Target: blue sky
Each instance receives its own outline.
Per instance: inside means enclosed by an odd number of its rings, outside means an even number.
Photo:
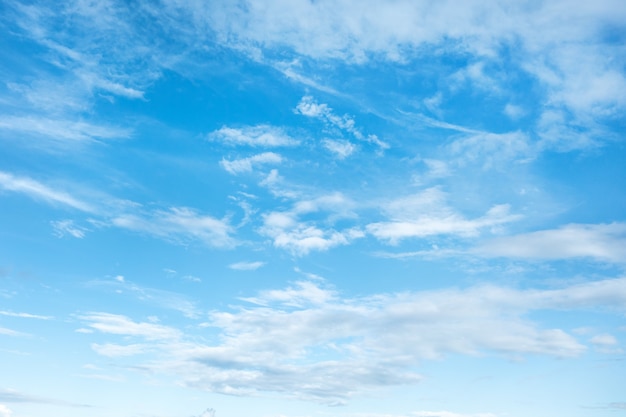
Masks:
[[[554,417],[617,416],[626,414],[626,191],[626,25],[626,7],[622,1],[301,1],[5,1],[0,6],[0,393],[0,417],[88,416],[97,417]]]

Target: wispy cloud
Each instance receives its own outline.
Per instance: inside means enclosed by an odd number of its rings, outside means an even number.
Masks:
[[[33,395],[10,389],[0,389],[0,401],[10,403],[22,403],[39,404],[74,407],[90,407],[89,405],[79,404],[56,399],[49,398]]]
[[[254,166],[270,164],[280,164],[283,160],[280,155],[272,152],[267,152],[258,154],[251,157],[232,160],[221,159],[220,164],[225,170],[234,175],[252,171]]]
[[[0,129],[16,131],[45,137],[55,141],[76,141],[76,142],[102,139],[123,138],[127,138],[131,136],[132,131],[127,128],[123,128],[107,126],[74,120],[61,120],[32,116],[5,116],[0,118]]]
[[[54,230],[55,235],[60,238],[68,235],[76,238],[80,239],[84,238],[88,230],[83,227],[75,225],[74,221],[69,219],[64,220],[54,221],[50,222]]]
[[[91,346],[94,351],[100,355],[113,358],[118,357],[135,356],[144,353],[146,349],[146,345],[139,344],[121,345],[106,343],[108,344],[99,344],[95,343],[91,345]]]
[[[188,318],[195,319],[200,316],[200,312],[196,304],[188,297],[177,292],[143,286],[130,281],[119,275],[110,280],[99,280],[89,281],[86,285],[89,287],[115,290],[116,294],[120,295],[125,294],[130,295],[142,303],[151,304],[165,309],[177,311],[181,313]],[[194,277],[184,277],[182,278],[194,282],[199,282],[199,279]]]
[[[218,219],[208,215],[200,214],[196,210],[186,207],[173,207],[168,210],[156,210],[152,212],[120,214],[111,219],[111,224],[117,227],[145,233],[162,238],[180,242],[184,242],[189,239],[201,241],[210,246],[227,248],[235,245],[236,241],[231,235],[233,231],[227,219]]]
[[[101,312],[95,312],[80,316],[79,318],[88,324],[87,326],[100,332],[105,333],[126,336],[140,337],[150,341],[161,340],[170,340],[177,339],[181,336],[181,332],[175,328],[147,322],[135,322],[125,316]]]
[[[496,205],[489,209],[484,216],[473,219],[467,219],[447,205],[446,194],[437,187],[433,187],[416,194],[398,199],[385,204],[383,210],[391,219],[390,221],[371,223],[367,225],[367,231],[376,237],[394,244],[403,239],[438,235],[477,236],[482,229],[493,228],[520,219],[519,215],[510,214],[509,205]]]
[[[90,204],[79,199],[63,191],[54,189],[28,177],[21,177],[8,173],[0,171],[0,187],[5,190],[25,194],[35,199],[39,199],[48,202],[66,206],[86,212],[94,212],[95,208]]]
[[[243,261],[241,262],[233,263],[229,265],[229,268],[234,270],[247,271],[253,271],[258,269],[264,266],[266,262],[258,261]]]
[[[168,209],[155,209],[151,211],[142,210],[141,205],[130,201],[120,200],[105,194],[87,190],[86,194],[90,195],[90,199],[79,198],[65,191],[44,184],[34,179],[0,171],[0,191],[4,190],[24,194],[36,200],[42,200],[47,203],[68,207],[97,216],[89,221],[96,228],[115,226],[121,228],[149,234],[164,239],[182,243],[192,240],[198,240],[210,246],[228,248],[235,246],[237,241],[232,237],[234,230],[227,219],[218,219],[212,216],[200,213],[190,207],[172,207]],[[83,239],[88,230],[71,219],[50,222],[56,235],[60,237],[67,235]],[[91,202],[100,196],[101,203]]]
[[[296,113],[309,117],[319,119],[329,126],[337,128],[349,134],[358,140],[373,143],[383,150],[389,148],[388,144],[382,141],[375,135],[364,135],[356,125],[354,118],[348,115],[338,116],[333,111],[327,104],[320,104],[311,96],[304,96],[295,108]]]
[[[550,260],[580,258],[586,258],[606,262],[622,263],[626,262],[626,223],[612,223],[610,224],[569,224],[556,229],[544,230],[516,235],[499,237],[484,242],[471,251],[475,254],[487,257],[501,257],[542,260]]]
[[[54,318],[51,316],[46,316],[27,313],[22,312],[2,311],[0,311],[0,315],[11,317],[22,318],[34,319],[43,320],[50,320]]]
[[[210,133],[208,136],[209,140],[218,141],[230,145],[243,145],[255,147],[271,147],[294,146],[299,144],[299,141],[289,136],[280,128],[267,125],[259,125],[255,126],[249,126],[241,128],[233,128],[224,126],[220,129]]]
[[[23,336],[27,334],[23,333],[4,327],[0,326],[0,335],[11,336]]]
[[[348,141],[344,140],[336,140],[326,139],[322,141],[322,144],[327,150],[336,155],[336,157],[340,159],[344,159],[353,154],[357,149],[355,145]]]

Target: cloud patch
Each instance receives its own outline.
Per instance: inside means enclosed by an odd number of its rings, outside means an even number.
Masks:
[[[213,132],[208,135],[209,140],[215,141],[234,146],[267,147],[275,147],[296,146],[300,142],[285,133],[283,129],[267,125],[257,125],[240,128],[233,128],[225,126]]]
[[[282,157],[280,155],[273,152],[267,152],[258,154],[251,157],[232,160],[221,159],[220,164],[228,173],[235,175],[252,171],[254,167],[270,164],[274,165],[279,164],[283,161]]]

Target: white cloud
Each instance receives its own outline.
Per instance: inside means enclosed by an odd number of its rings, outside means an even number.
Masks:
[[[1,404],[0,405],[0,417],[11,417],[12,415],[13,414],[11,409],[5,405]]]
[[[220,160],[220,164],[225,170],[234,175],[247,172],[251,172],[256,165],[275,164],[280,164],[282,161],[282,157],[278,154],[271,152],[266,152],[264,153],[258,154],[251,157],[233,160],[231,161],[224,159]]]
[[[197,239],[212,247],[231,247],[236,244],[235,239],[231,237],[232,229],[227,219],[217,219],[208,215],[203,215],[188,207],[174,207],[167,210],[157,210],[151,213],[139,214],[121,214],[111,219],[111,222],[114,226],[140,232],[144,232],[155,236],[173,240]]]
[[[383,208],[384,212],[390,217],[390,221],[367,224],[367,231],[379,239],[387,241],[392,244],[397,244],[401,239],[438,235],[477,236],[482,229],[495,227],[519,219],[518,215],[509,214],[509,205],[496,205],[489,209],[484,216],[473,219],[467,219],[448,206],[446,202],[446,194],[437,187],[433,187],[416,194],[389,202]]]
[[[91,287],[110,288],[114,289],[117,294],[131,294],[139,300],[144,303],[155,305],[162,308],[178,311],[188,318],[195,319],[199,317],[200,313],[195,303],[185,296],[176,292],[142,286],[125,279],[123,276],[119,275],[112,280],[99,280],[91,281],[87,284]],[[155,318],[153,315],[147,318],[151,320]]]
[[[22,312],[18,313],[10,311],[0,311],[0,315],[11,317],[24,318],[36,319],[41,320],[50,320],[54,318],[52,316],[34,315],[36,314],[24,313]]]
[[[600,334],[602,335],[597,335],[591,338],[590,341],[593,345],[604,347],[617,345],[618,343],[617,339],[613,336],[609,334]]]
[[[127,317],[98,312],[83,318],[91,327],[109,334],[141,337],[156,356],[140,366],[158,373],[174,373],[186,386],[233,395],[254,395],[265,392],[273,392],[283,396],[331,404],[343,404],[355,395],[361,395],[377,388],[417,382],[423,378],[417,373],[420,362],[449,354],[472,355],[495,355],[513,358],[528,355],[559,357],[574,357],[583,354],[588,347],[564,329],[548,328],[530,318],[535,311],[558,310],[560,315],[585,310],[621,314],[626,304],[626,277],[585,283],[554,289],[518,289],[487,285],[458,289],[387,293],[349,298],[342,297],[340,292],[313,281],[298,281],[285,288],[261,291],[255,296],[241,298],[249,304],[210,312],[208,322],[201,327],[212,327],[218,336],[211,342],[201,342],[169,327],[147,323],[136,323]],[[609,344],[613,341],[604,336],[595,339],[595,344]],[[116,353],[117,346],[111,346],[111,353]],[[440,412],[442,416],[457,416]]]
[[[269,290],[260,292],[259,297],[254,297],[242,298],[242,300],[259,305],[268,305],[274,303],[278,303],[286,306],[297,307],[302,307],[308,305],[320,305],[329,302],[335,298],[335,292],[333,291],[321,288],[316,284],[310,281],[296,281],[293,287],[289,287],[281,290]]]
[[[356,121],[349,115],[337,116],[327,104],[318,104],[316,100],[311,96],[304,96],[295,108],[296,113],[309,117],[320,119],[329,126],[337,128],[350,134],[357,139],[363,141],[375,144],[380,149],[384,150],[389,148],[388,144],[382,141],[375,135],[369,135],[365,136],[356,126]]]
[[[249,271],[257,270],[258,269],[265,265],[265,262],[257,261],[244,261],[235,263],[229,265],[229,268],[234,270]]]
[[[523,107],[509,103],[503,108],[503,113],[513,120],[519,119],[520,117],[524,116],[526,112],[525,111]]]
[[[619,27],[626,15],[618,0],[604,0],[593,4],[561,0],[529,6],[525,4],[506,5],[496,1],[458,3],[453,1],[443,1],[434,6],[426,1],[405,0],[390,2],[343,0],[330,5],[326,2],[294,2],[287,5],[282,2],[246,3],[246,7],[227,7],[220,5],[204,14],[214,13],[213,28],[232,43],[265,48],[291,48],[296,54],[315,58],[336,58],[354,62],[382,59],[400,61],[411,58],[416,50],[422,51],[425,46],[447,47],[480,59],[467,75],[485,84],[480,64],[484,62],[499,62],[502,43],[512,45],[527,71],[538,77],[550,90],[549,102],[559,101],[572,109],[623,108],[624,98],[619,95],[626,80],[621,69],[624,60],[616,59],[620,47],[611,45],[601,38],[607,27]],[[545,68],[551,69],[549,77],[545,75]],[[216,18],[228,15],[230,19]]]
[[[5,116],[0,118],[0,129],[16,131],[42,136],[58,141],[86,141],[100,139],[127,138],[131,136],[131,130],[116,127],[100,125],[81,121],[69,120],[61,120],[43,117],[29,116]]]
[[[307,213],[316,212],[321,209],[331,210],[335,207],[343,211],[347,208],[334,206],[339,201],[345,201],[337,195],[333,198],[325,198],[309,201],[302,201],[294,205],[294,210],[286,212],[273,212],[263,215],[263,226],[260,230],[261,233],[272,238],[274,246],[284,249],[295,255],[305,255],[312,251],[324,251],[339,245],[345,245],[358,238],[364,237],[364,233],[356,228],[345,229],[340,231],[332,229],[322,229],[316,226],[314,222],[308,221],[301,221],[299,217]],[[342,212],[336,212],[340,217]]]
[[[82,227],[75,225],[73,220],[65,219],[67,220],[51,221],[50,223],[54,230],[55,235],[60,238],[69,235],[79,239],[85,238],[85,234],[88,230]]]
[[[12,175],[12,174],[0,171],[0,189],[26,194],[32,198],[43,200],[47,202],[68,206],[81,211],[89,212],[93,212],[94,208],[89,204],[74,197],[66,192],[54,189],[28,177],[21,177]]]
[[[125,316],[101,312],[95,312],[78,317],[87,323],[87,326],[104,333],[126,336],[140,337],[149,341],[178,339],[181,335],[180,331],[174,328],[156,324],[144,322],[135,322]]]
[[[24,334],[20,332],[7,328],[0,326],[0,335],[13,336],[23,336]]]
[[[349,141],[341,140],[334,140],[326,139],[322,141],[322,145],[329,151],[335,155],[340,159],[344,159],[351,155],[356,151],[357,147]]]
[[[626,263],[626,223],[612,223],[610,224],[569,224],[556,229],[545,230],[510,236],[499,237],[485,242],[473,249],[472,253],[487,257],[504,257],[543,260],[549,260],[579,258],[587,258],[605,262]]]
[[[256,147],[269,147],[294,146],[299,143],[297,140],[287,135],[282,129],[267,125],[259,125],[255,126],[250,126],[242,128],[232,128],[224,126],[220,129],[209,134],[208,137],[211,140],[218,141],[232,145],[244,145]]]
[[[80,199],[64,191],[49,186],[28,177],[23,177],[0,171],[0,191],[5,190],[24,194],[34,199],[70,207],[80,211],[101,216],[102,220],[90,219],[90,223],[99,227],[113,226],[149,234],[174,241],[182,241],[192,239],[200,240],[210,246],[217,247],[233,247],[236,243],[235,239],[231,236],[233,229],[228,219],[217,219],[211,216],[201,214],[192,208],[184,207],[173,207],[168,210],[155,210],[151,212],[140,211],[138,203],[119,200],[107,195],[100,195],[92,190],[87,193],[97,196],[104,202],[106,210],[97,206],[90,201]],[[88,229],[76,225],[72,219],[50,222],[57,236],[71,235],[77,238],[83,238]]]
[[[457,164],[462,165],[466,165],[470,163],[478,163],[482,165],[484,169],[496,168],[507,169],[511,163],[515,163],[526,162],[534,157],[537,150],[530,141],[529,137],[525,134],[520,132],[511,132],[502,134],[486,133],[473,134],[461,139],[455,141],[449,145],[448,149]]]
[[[325,251],[336,246],[349,244],[353,240],[359,238],[364,237],[364,233],[357,229],[349,229],[340,231],[336,231],[332,229],[324,230],[305,222],[296,222],[283,225],[280,213],[271,213],[264,217],[264,225],[261,230],[262,233],[272,238],[275,246],[286,250],[295,255],[305,255],[312,251]]]
[[[338,219],[353,219],[357,215],[352,211],[355,203],[342,194],[335,192],[314,198],[296,200],[290,210],[269,212],[262,215],[263,225],[259,230],[261,234],[272,238],[274,246],[288,251],[294,255],[301,256],[305,255],[312,251],[324,251],[336,246],[348,244],[356,239],[364,237],[364,233],[356,227],[335,230],[332,226]]]

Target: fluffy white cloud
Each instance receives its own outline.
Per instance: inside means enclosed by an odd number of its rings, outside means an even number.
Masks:
[[[238,174],[252,171],[254,166],[258,165],[273,164],[280,164],[282,161],[282,157],[278,154],[271,152],[267,152],[258,154],[251,157],[232,160],[232,161],[224,159],[219,164],[227,171],[232,174]]]
[[[5,405],[1,404],[0,405],[0,417],[11,417],[12,415],[13,414],[11,409]]]
[[[471,251],[472,253],[487,257],[503,257],[544,260],[550,260],[574,258],[587,258],[607,262],[622,263],[626,262],[626,223],[612,223],[610,224],[570,224],[559,228],[497,238],[487,241]]]
[[[294,146],[299,143],[297,140],[287,135],[282,129],[267,125],[259,125],[255,126],[250,126],[242,128],[232,128],[224,126],[220,129],[209,134],[208,137],[211,140],[218,141],[232,145],[244,145],[256,147],[269,147]]]
[[[461,5],[453,1],[443,1],[433,5],[426,1],[405,0],[390,2],[344,0],[313,2],[295,1],[288,4],[279,1],[245,2],[246,7],[225,6],[218,3],[202,13],[206,16],[213,12],[213,28],[232,42],[265,48],[288,47],[298,54],[318,59],[337,58],[354,62],[381,59],[402,61],[410,58],[416,48],[447,43],[483,61],[498,61],[502,42],[513,44],[526,70],[538,78],[549,89],[550,101],[564,104],[580,113],[584,110],[624,108],[624,98],[619,93],[626,81],[621,67],[623,60],[615,60],[619,46],[609,46],[603,38],[606,28],[617,27],[626,17],[626,13],[618,0],[602,0],[591,5],[583,1],[574,2],[563,0],[531,5],[527,2],[505,3],[494,1],[468,1]],[[471,64],[473,79],[480,81],[480,62]],[[320,114],[324,109],[309,107],[309,113]],[[218,19],[227,14],[231,19]]]
[[[282,212],[271,212],[263,215],[263,225],[260,229],[261,233],[272,238],[274,246],[285,249],[295,255],[305,255],[312,251],[324,251],[339,245],[345,245],[356,239],[364,237],[364,233],[357,228],[349,228],[338,231],[327,227],[323,229],[319,227],[315,221],[300,219],[310,213],[327,212],[326,223],[342,218],[349,218],[355,216],[350,210],[354,204],[341,194],[335,193],[308,200],[302,200],[295,202],[291,210]]]

